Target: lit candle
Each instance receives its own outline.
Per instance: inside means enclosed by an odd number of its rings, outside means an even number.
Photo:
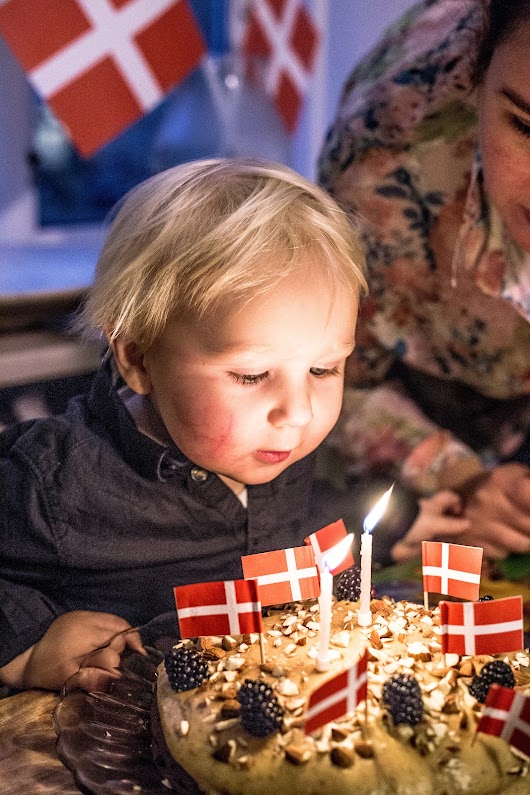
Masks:
[[[384,494],[365,518],[363,524],[363,532],[361,536],[361,580],[360,607],[358,613],[358,624],[364,627],[371,626],[372,622],[372,616],[370,608],[371,592],[372,558],[372,531],[382,517],[385,511],[393,489],[393,484]]]
[[[348,552],[353,541],[353,534],[348,534],[345,538],[322,554],[318,563],[320,574],[320,585],[319,608],[320,616],[318,653],[315,666],[318,671],[327,671],[330,665],[329,650],[329,642],[331,629],[332,609],[333,570],[337,568]]]

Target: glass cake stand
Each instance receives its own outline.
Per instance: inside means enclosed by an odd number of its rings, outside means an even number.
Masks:
[[[77,787],[91,795],[123,795],[133,793],[145,795],[168,795],[168,785],[154,761],[150,721],[157,667],[176,638],[176,620],[174,611],[136,630],[140,633],[147,655],[128,649],[121,655],[120,678],[112,678],[90,667],[90,658],[85,658],[82,668],[63,685],[60,701],[53,713],[52,720],[57,736],[57,753],[62,762],[72,771]],[[109,644],[115,643],[116,635]]]

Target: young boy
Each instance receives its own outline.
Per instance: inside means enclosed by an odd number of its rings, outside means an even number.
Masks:
[[[73,400],[64,415],[8,429],[1,438],[0,587],[0,679],[9,686],[58,688],[78,667],[83,656],[115,633],[172,609],[172,585],[241,577],[240,555],[301,545],[305,536],[322,525],[312,501],[314,452],[336,422],[341,407],[344,362],[353,349],[359,292],[365,287],[362,256],[354,228],[329,196],[285,167],[245,161],[212,160],[186,164],[157,175],[130,192],[113,222],[83,314],[84,328],[104,330],[110,349],[89,395]],[[111,652],[98,658],[99,666],[112,669],[120,658]],[[141,649],[140,639],[131,632],[126,642]]]

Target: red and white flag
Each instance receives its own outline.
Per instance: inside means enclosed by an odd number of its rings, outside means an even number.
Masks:
[[[479,596],[483,549],[476,547],[453,544],[442,542],[422,541],[422,556],[423,588],[426,593],[435,593],[452,596],[473,601],[478,600]]]
[[[324,527],[304,539],[306,545],[312,548],[317,566],[322,554],[337,544],[348,535],[346,528],[342,519],[339,520]],[[354,565],[354,558],[350,549],[345,557],[339,565],[330,572],[334,575],[338,574]]]
[[[302,0],[250,0],[250,6],[247,25],[242,47],[243,53],[247,56],[257,56],[261,58],[263,69],[260,80],[267,95],[271,97],[287,131],[292,133],[296,130],[301,112],[304,97],[308,90],[312,72],[315,65],[319,41],[319,33]]]
[[[523,628],[522,596],[514,596],[501,599],[479,602],[439,602],[442,653],[454,653],[461,655],[499,654],[524,649]]]
[[[311,695],[308,703],[307,718],[305,726],[305,734],[311,733],[330,721],[338,719],[344,715],[353,712],[357,705],[367,697],[367,652],[366,649],[356,664],[326,682],[314,691]]]
[[[530,697],[514,690],[497,684],[492,684],[489,689],[482,715],[477,727],[477,731],[500,737],[506,742],[520,751],[530,757]]]
[[[174,593],[181,637],[193,637],[213,635],[238,635],[262,631],[262,619],[257,582],[253,580],[237,580],[233,581],[215,581],[174,587]]]
[[[302,600],[320,596],[320,586],[318,573],[312,549],[307,546],[255,554],[241,557],[245,579],[255,578],[259,586],[259,594],[262,605],[269,605]]]
[[[27,73],[29,80],[66,128],[75,146],[83,156],[89,156],[160,102],[166,93],[185,78],[202,59],[207,48],[187,0],[8,0],[0,4],[0,32]]]

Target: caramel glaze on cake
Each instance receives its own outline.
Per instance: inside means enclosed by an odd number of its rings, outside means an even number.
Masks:
[[[431,611],[410,602],[394,602],[387,598],[372,601],[373,627],[361,630],[356,623],[357,604],[345,601],[334,603],[330,648],[336,656],[328,673],[318,673],[314,667],[318,641],[318,605],[313,602],[291,605],[285,610],[272,610],[264,620],[267,662],[261,667],[258,636],[203,638],[197,642],[211,660],[209,679],[198,689],[177,693],[170,688],[163,664],[160,668],[157,689],[158,715],[166,747],[172,759],[188,773],[200,792],[247,795],[323,795],[327,793],[365,795],[526,795],[530,793],[529,765],[501,739],[474,732],[482,706],[469,694],[468,683],[491,657],[441,656],[438,608]],[[366,644],[369,649],[368,686],[368,710],[363,702],[354,714],[327,725],[313,735],[306,736],[303,729],[307,698],[318,685],[355,662]],[[238,716],[237,688],[242,681],[261,677],[271,685],[285,712],[282,731],[264,739],[252,737],[242,728]],[[416,727],[394,726],[380,703],[383,684],[393,673],[413,673],[421,685],[425,718]],[[518,689],[530,688],[529,659],[526,652],[497,657],[511,661]]]

